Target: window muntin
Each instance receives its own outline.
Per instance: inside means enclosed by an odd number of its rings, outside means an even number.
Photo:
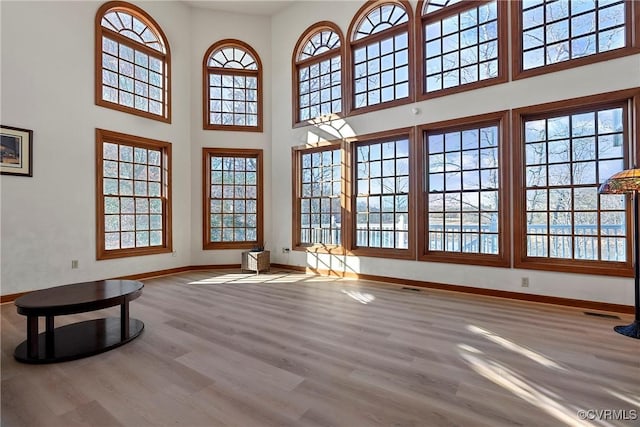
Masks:
[[[410,63],[410,40],[409,13],[401,3],[383,3],[369,11],[365,16],[360,19],[353,33],[352,42],[353,109],[363,108],[397,100],[410,99],[410,80],[411,76]]]
[[[104,259],[167,252],[171,250],[170,226],[171,222],[170,208],[171,204],[169,177],[171,144],[103,130],[97,130],[97,158],[98,230],[98,259]]]
[[[425,79],[423,83],[425,94],[498,77],[500,72],[499,63],[499,44],[507,42],[499,40],[498,5],[496,0],[484,4],[470,3],[470,8],[451,15],[432,18],[428,14],[452,3],[440,7],[440,2],[426,2],[424,6],[423,30],[424,38],[423,42]]]
[[[423,14],[429,14],[440,10],[461,2],[462,0],[430,0],[424,3]]]
[[[395,27],[408,22],[408,16],[404,7],[398,4],[383,4],[370,11],[361,21],[354,34],[354,40],[359,40],[387,29]]]
[[[342,109],[342,72],[341,37],[337,28],[323,26],[318,29],[312,29],[311,34],[304,36],[299,43],[304,43],[298,53],[296,59],[298,103],[296,122],[305,121],[326,115],[340,113]]]
[[[136,42],[144,45],[161,53],[165,53],[164,43],[151,27],[142,20],[132,14],[127,10],[112,9],[103,15],[101,22],[102,27],[109,29],[126,37]]]
[[[321,29],[310,36],[302,48],[298,57],[299,61],[311,58],[340,47],[341,43],[339,34],[335,31],[330,29]]]
[[[205,56],[205,106],[204,129],[217,129],[255,131],[262,131],[261,65],[257,54],[251,47],[244,43],[236,40],[224,40],[211,46]]]
[[[409,198],[410,180],[409,139],[405,137],[397,137],[389,140],[378,142],[358,143],[354,144],[354,177],[355,185],[352,204],[355,217],[354,244],[358,248],[409,249]]]
[[[624,195],[598,195],[599,184],[615,173],[626,168],[625,151],[628,145],[628,136],[625,126],[626,107],[622,106],[596,108],[572,113],[523,118],[525,205],[523,215],[526,249],[523,255],[529,258],[627,262],[629,258],[627,244],[627,213]]]
[[[341,170],[342,162],[340,146],[331,146],[317,150],[307,150],[298,153],[299,159],[299,189],[298,204],[299,220],[299,231],[298,243],[303,246],[310,245],[337,246],[342,244],[342,224],[341,189],[342,181]]]
[[[204,219],[204,249],[239,248],[248,248],[262,245],[263,236],[262,201],[262,150],[243,150],[203,149],[203,157],[205,178]]]
[[[500,176],[500,134],[499,123],[441,131],[425,132],[426,205],[427,209],[426,252],[439,252],[498,255],[504,250],[500,246]]]
[[[161,31],[151,18],[140,9],[132,5],[123,6],[123,2],[111,2],[102,6],[97,14],[96,61],[97,80],[96,85],[96,104],[164,121],[169,121],[169,60],[168,45]]]
[[[521,49],[522,70],[528,70],[576,59],[626,47],[630,42],[627,38],[626,20],[627,14],[626,8],[632,6],[623,0],[615,1],[579,1],[559,0],[555,1],[543,0],[523,0],[521,11]]]

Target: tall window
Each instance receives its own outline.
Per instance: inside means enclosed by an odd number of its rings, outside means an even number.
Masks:
[[[315,247],[320,248],[333,247],[342,245],[342,208],[341,204],[342,166],[341,148],[339,144],[331,145],[308,149],[294,149],[296,189],[296,197],[294,201],[295,230],[294,242],[296,247]]]
[[[352,159],[351,164],[353,180],[351,207],[354,222],[352,247],[357,250],[368,248],[370,254],[395,255],[399,257],[412,257],[414,252],[411,244],[412,232],[410,213],[412,204],[410,198],[410,138],[407,134],[376,137],[372,140],[352,143]]]
[[[424,259],[451,262],[477,263],[487,265],[508,265],[507,246],[507,236],[503,233],[505,217],[504,185],[501,168],[504,156],[501,142],[506,119],[506,113],[496,113],[473,118],[452,121],[423,127],[424,141],[424,187],[421,204],[425,209],[423,239]]]
[[[110,108],[170,123],[170,60],[169,45],[161,29],[155,21],[141,9],[131,4],[120,1],[112,1],[101,6],[96,15],[95,62],[96,75],[95,96],[96,105]]]
[[[514,70],[514,76],[525,71],[543,68],[541,72],[578,65],[630,53],[627,48],[633,45],[632,24],[633,8],[639,6],[633,1],[617,0],[581,1],[559,0],[521,0],[515,7],[518,18],[514,38],[514,55],[517,60],[519,68]],[[567,65],[568,60],[576,64]],[[609,52],[609,55],[600,55]]]
[[[262,132],[262,68],[260,60],[256,52],[247,44],[238,40],[227,39],[217,42],[208,49],[205,55],[203,67],[204,87],[204,129],[247,131]]]
[[[412,32],[411,8],[408,2],[404,1],[381,1],[367,2],[355,17],[349,32],[351,39],[351,52],[350,59],[352,110],[365,109],[378,109],[369,107],[405,103],[412,100]]]
[[[622,101],[617,103],[595,106],[582,106],[548,113],[542,112],[528,114],[526,110],[517,115],[521,123],[518,136],[522,141],[522,197],[520,234],[522,243],[520,250],[521,265],[568,265],[581,272],[580,267],[611,274],[620,274],[626,270],[615,263],[630,266],[630,249],[628,245],[628,210],[624,195],[598,195],[598,186],[613,174],[627,168],[629,140],[628,104]]]
[[[104,259],[171,252],[171,185],[170,181],[171,161],[171,143],[159,141],[98,129],[96,133],[97,176],[97,259]]]
[[[246,149],[225,149],[203,148],[204,198],[203,249],[250,248],[263,245],[263,211],[262,150]]]
[[[299,40],[294,51],[294,59],[296,74],[294,80],[297,108],[294,106],[294,124],[314,119],[320,116],[342,112],[342,76],[343,72],[342,57],[342,36],[339,28],[331,22],[321,22],[310,27]]]
[[[422,3],[422,28],[423,32],[422,61],[422,93],[441,95],[454,91],[468,89],[506,81],[506,51],[507,43],[506,24],[507,2],[495,0],[486,2],[464,1],[429,0]]]

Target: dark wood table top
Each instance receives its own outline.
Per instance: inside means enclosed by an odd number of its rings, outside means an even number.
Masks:
[[[14,300],[19,314],[37,316],[52,316],[78,313],[96,310],[122,304],[126,301],[130,301],[140,296],[143,286],[141,282],[133,280],[101,280],[54,287],[31,292]]]

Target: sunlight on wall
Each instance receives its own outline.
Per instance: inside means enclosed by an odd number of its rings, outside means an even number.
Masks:
[[[355,137],[356,133],[353,129],[345,120],[334,114],[328,117],[322,118],[318,118],[309,122],[311,124],[316,128],[315,131],[308,131],[306,140],[307,144],[314,144],[327,141],[351,138]]]
[[[472,332],[483,336],[487,339],[507,349],[522,355],[537,363],[546,367],[566,371],[566,369],[555,362],[534,351],[521,346],[509,340],[482,328],[472,325],[468,325],[467,329]]]
[[[324,254],[320,254],[311,252],[307,252],[306,257],[306,267],[313,269],[313,270],[326,271],[341,275],[346,272],[355,273],[359,273],[360,263],[359,258],[352,256],[348,257],[344,255]]]

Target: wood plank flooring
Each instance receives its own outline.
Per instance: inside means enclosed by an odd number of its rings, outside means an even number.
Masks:
[[[303,426],[317,427],[332,426],[623,426],[640,425],[640,397],[640,341],[616,334],[611,327],[632,321],[589,316],[576,309],[424,289],[419,292],[388,284],[313,276],[279,270],[257,276],[221,270],[193,272],[146,280],[142,296],[130,304],[131,316],[146,322],[143,335],[123,347],[89,358],[52,365],[24,365],[13,360],[13,350],[26,336],[26,317],[18,315],[12,302],[1,306],[1,423],[3,427],[40,426]],[[56,318],[56,326],[97,317],[120,315],[118,307],[96,312]],[[580,420],[578,410],[615,410],[619,419]]]

